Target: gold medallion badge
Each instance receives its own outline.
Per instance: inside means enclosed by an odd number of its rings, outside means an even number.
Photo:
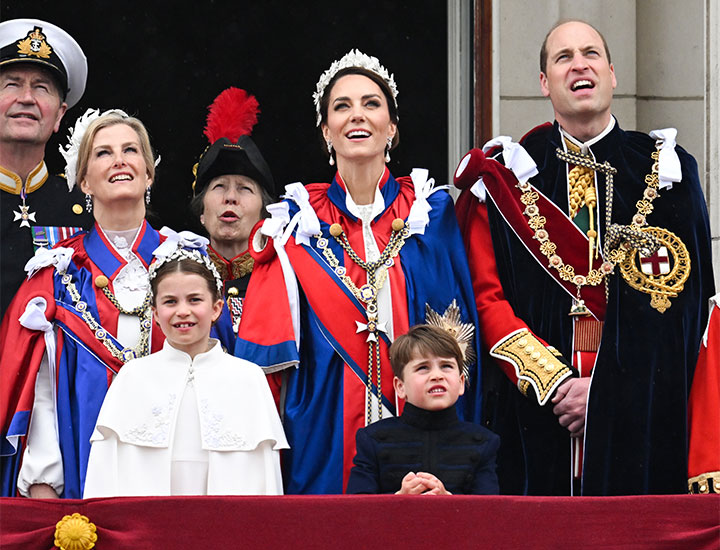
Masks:
[[[682,290],[690,272],[691,263],[688,251],[684,243],[674,234],[666,229],[655,227],[642,227],[641,231],[654,237],[661,246],[652,254],[646,255],[641,252],[630,248],[620,266],[621,274],[625,280],[632,288],[651,295],[651,306],[663,314],[671,306],[670,297],[677,297]]]
[[[48,59],[52,53],[52,47],[46,42],[46,38],[40,27],[34,27],[33,31],[29,32],[26,38],[18,41],[17,43],[18,49],[18,53],[27,56],[34,56],[40,58]]]
[[[66,515],[56,525],[54,545],[62,550],[89,550],[93,548],[97,540],[96,527],[87,517],[76,512],[71,515]]]

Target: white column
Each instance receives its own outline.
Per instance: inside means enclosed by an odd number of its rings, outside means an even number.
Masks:
[[[716,288],[720,288],[720,37],[720,6],[718,0],[705,0],[705,57],[706,61],[705,74],[705,165],[704,183],[706,198],[708,199],[713,243],[713,264],[715,276]]]
[[[469,115],[472,111],[473,71],[472,55],[473,41],[473,17],[471,0],[448,0],[448,162],[448,177],[447,181],[451,186],[451,193],[455,198],[459,194],[452,184],[456,164],[471,147],[471,142],[473,122]]]

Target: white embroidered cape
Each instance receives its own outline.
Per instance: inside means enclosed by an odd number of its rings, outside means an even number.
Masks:
[[[177,433],[186,427],[176,424],[183,395],[190,382],[199,419],[199,439],[196,443],[207,457],[207,481],[205,495],[283,494],[278,450],[289,447],[264,373],[256,365],[224,353],[216,340],[209,351],[198,355],[192,360],[189,355],[174,348],[166,341],[161,351],[127,363],[112,384],[101,409],[93,436],[83,498],[106,496],[145,496],[174,494],[170,486],[177,487],[177,480],[171,481],[173,449]],[[188,484],[197,487],[196,481]]]

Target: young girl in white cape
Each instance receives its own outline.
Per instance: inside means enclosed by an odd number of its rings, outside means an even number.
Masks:
[[[222,312],[222,281],[209,259],[198,251],[177,248],[173,253],[158,260],[150,266],[149,274],[153,299],[153,317],[167,338],[163,350],[146,357],[127,362],[111,385],[101,409],[93,435],[83,498],[105,496],[200,495],[275,495],[283,492],[278,450],[288,446],[265,375],[258,366],[225,353],[217,340],[209,337],[211,327]]]

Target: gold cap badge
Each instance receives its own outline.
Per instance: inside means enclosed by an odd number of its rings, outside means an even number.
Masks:
[[[52,53],[52,47],[46,42],[46,38],[41,28],[36,26],[33,30],[28,33],[25,39],[22,39],[17,42],[18,49],[18,53],[22,55],[33,56],[40,58],[48,59]]]

